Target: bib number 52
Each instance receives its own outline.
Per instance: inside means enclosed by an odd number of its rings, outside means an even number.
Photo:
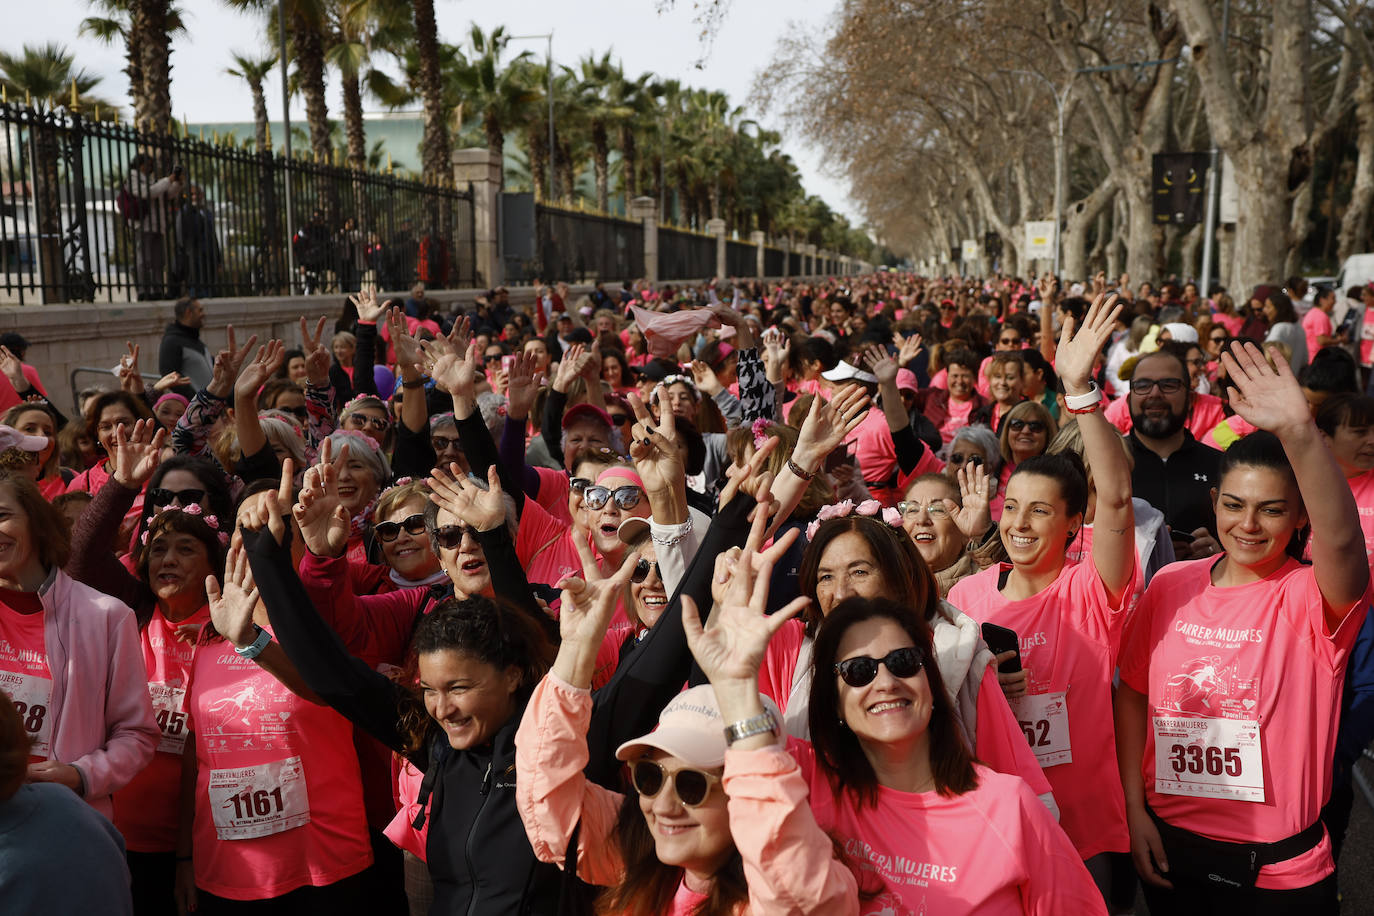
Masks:
[[[1242,758],[1239,748],[1211,746],[1204,748],[1195,744],[1186,746],[1175,743],[1169,748],[1170,764],[1176,774],[1190,773],[1196,775],[1228,776],[1241,777],[1243,770]]]

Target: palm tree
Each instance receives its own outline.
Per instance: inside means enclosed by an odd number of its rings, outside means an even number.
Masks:
[[[11,97],[29,96],[33,107],[43,109],[50,98],[58,107],[69,102],[74,84],[80,103],[86,108],[98,103],[108,109],[112,105],[107,101],[91,96],[90,91],[101,82],[101,77],[90,74],[86,70],[74,69],[75,56],[63,46],[54,42],[42,46],[25,44],[18,55],[0,50],[0,83]]]
[[[433,0],[413,0],[415,41],[419,67],[417,85],[424,103],[424,135],[422,143],[422,171],[428,180],[438,180],[450,175],[451,161],[441,65],[441,59]]]
[[[268,134],[268,117],[263,84],[277,62],[277,58],[274,54],[255,58],[243,53],[233,52],[232,57],[234,66],[225,71],[230,75],[242,78],[248,83],[253,100],[256,150],[260,153],[269,151]]]
[[[633,114],[633,110],[622,104],[614,95],[616,85],[624,83],[624,74],[620,67],[610,62],[610,53],[606,52],[599,57],[589,55],[578,64],[580,80],[574,89],[581,120],[587,125],[595,178],[595,191],[597,206],[603,213],[609,211],[609,166],[610,132]]]
[[[479,26],[473,25],[470,34],[473,55],[456,68],[451,75],[455,87],[480,118],[488,149],[503,157],[506,132],[525,120],[537,107],[542,95],[530,85],[530,70],[525,66],[531,56],[525,51],[506,62],[502,60],[508,41],[504,28],[499,26],[486,35]]]
[[[129,79],[129,91],[136,126],[163,134],[171,128],[170,69],[171,38],[186,32],[181,10],[169,0],[89,0],[103,15],[85,18],[78,33],[94,37],[109,45],[121,39],[126,47],[126,66],[124,71]]]
[[[610,84],[610,97],[617,104],[629,112],[619,123],[619,136],[622,161],[622,189],[627,203],[638,195],[639,179],[638,135],[647,130],[657,131],[658,98],[663,92],[662,85],[655,81],[652,74],[646,72],[631,81],[618,66]]]
[[[319,161],[330,162],[332,152],[325,85],[325,57],[327,48],[325,0],[281,0],[285,5],[286,25],[291,44],[291,53],[295,66],[294,80],[305,99],[312,154]],[[269,37],[275,41],[278,34],[277,0],[224,0],[231,8],[257,14],[265,18]]]

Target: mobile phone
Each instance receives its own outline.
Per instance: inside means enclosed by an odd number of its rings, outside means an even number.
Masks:
[[[981,626],[982,636],[991,651],[996,655],[1010,650],[1018,653],[1012,658],[998,664],[998,673],[1015,673],[1023,670],[1019,650],[1019,640],[1015,631],[995,624],[985,622]]]
[[[501,369],[509,375],[510,370],[516,359],[516,355],[504,355],[501,360]]]

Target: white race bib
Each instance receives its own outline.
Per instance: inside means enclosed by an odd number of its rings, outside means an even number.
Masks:
[[[1072,762],[1071,743],[1067,707],[1066,692],[1027,694],[1009,701],[1013,711],[1041,767],[1045,768]]]
[[[1155,744],[1155,790],[1161,794],[1166,794],[1260,802],[1265,800],[1260,731],[1258,721],[1220,718],[1153,716]]]
[[[52,722],[49,714],[52,691],[52,680],[48,678],[18,672],[0,671],[0,691],[7,695],[15,705],[26,733],[33,742],[30,751],[30,756],[49,757]]]
[[[250,839],[280,833],[310,823],[309,807],[302,763],[298,755],[285,760],[238,768],[211,770],[209,785],[209,801],[218,838],[222,840]]]
[[[161,738],[156,751],[177,755],[182,754],[187,734],[187,714],[182,710],[186,689],[161,683],[149,683],[148,688],[157,723],[161,731]]]

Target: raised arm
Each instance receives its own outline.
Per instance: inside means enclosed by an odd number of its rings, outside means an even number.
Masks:
[[[1318,433],[1305,398],[1285,359],[1275,358],[1272,367],[1254,344],[1236,344],[1221,356],[1228,377],[1237,388],[1230,401],[1242,419],[1278,436],[1293,469],[1312,531],[1320,533],[1312,542],[1312,560],[1316,581],[1325,602],[1324,610],[1328,629],[1333,633],[1367,590],[1370,570],[1364,559],[1364,540],[1351,487],[1332,484],[1344,478],[1327,443]]]
[[[375,364],[378,335],[378,323],[385,311],[385,304],[379,302],[375,290],[369,289],[348,297],[357,309],[359,317],[356,328],[357,343],[353,365],[353,393],[378,396],[373,370]]]
[[[1037,283],[1042,305],[1039,313],[1040,327],[1040,349],[1042,354],[1053,365],[1056,361],[1056,345],[1053,333],[1053,315],[1059,301],[1059,288],[1058,279],[1047,273]]]
[[[428,405],[420,362],[424,358],[418,340],[409,333],[403,308],[393,306],[387,314],[387,326],[392,344],[395,349],[399,379],[402,386],[401,424],[411,432],[428,434]]]
[[[239,442],[240,454],[245,457],[256,455],[269,445],[258,416],[259,393],[263,385],[273,376],[283,363],[285,355],[285,347],[282,341],[273,339],[258,349],[256,356],[245,364],[239,375],[234,387],[235,406],[234,420]]]

